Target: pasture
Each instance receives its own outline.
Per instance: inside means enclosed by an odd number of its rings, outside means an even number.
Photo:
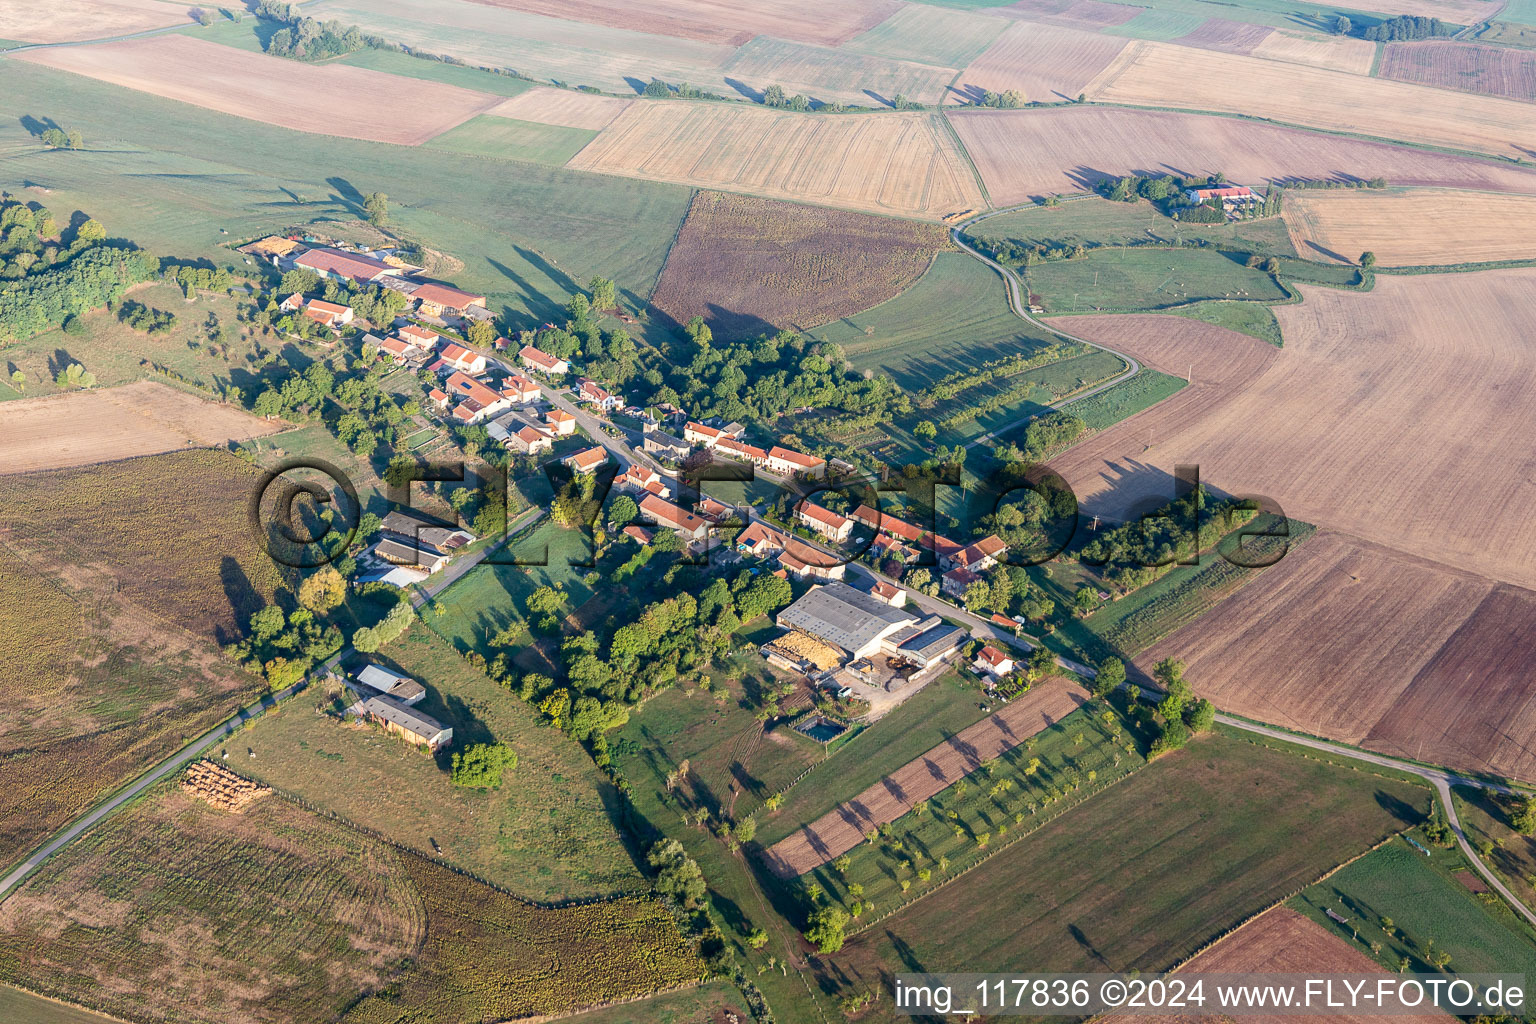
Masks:
[[[1477,849],[1482,850],[1487,842],[1494,847],[1484,861],[1522,901],[1527,903],[1536,898],[1536,838],[1521,834],[1513,826],[1512,817],[1519,808],[1519,799],[1465,786],[1452,787],[1453,801],[1460,821],[1470,843]]]
[[[1381,266],[1446,265],[1536,258],[1536,243],[1528,229],[1536,215],[1536,197],[1454,190],[1419,189],[1387,193],[1337,192],[1299,192],[1287,196],[1283,216],[1298,251],[1315,258],[1353,264],[1364,250],[1372,250]]]
[[[455,747],[486,741],[509,745],[519,760],[498,789],[478,790],[453,786],[443,764],[380,731],[346,724],[319,712],[331,702],[321,695],[305,696],[267,714],[231,747],[254,751],[253,759],[238,758],[240,771],[429,857],[435,857],[533,901],[556,901],[640,891],[645,883],[610,815],[614,793],[579,746],[559,732],[539,725],[535,711],[466,662],[423,624],[417,624],[386,652],[391,666],[424,684],[429,694],[417,708],[453,728]]]
[[[1143,368],[1131,378],[1097,394],[1071,404],[1069,412],[1083,420],[1090,430],[1104,429],[1170,397],[1186,386],[1187,382],[1181,378]]]
[[[466,155],[537,163],[552,166],[561,166],[598,135],[596,131],[550,125],[495,116],[481,115],[425,143],[428,148]]]
[[[427,932],[426,909],[396,851],[275,797],[261,798],[238,814],[217,810],[168,785],[109,819],[46,864],[0,908],[0,977],[21,980],[52,996],[135,1019],[164,1018],[197,1006],[218,1006],[220,1019],[235,1022],[280,1022],[339,1014],[359,994],[382,983],[402,959],[410,957]]]
[[[939,250],[951,248],[947,233],[940,226],[703,190],[696,195],[652,297],[652,306],[676,323],[685,325],[693,315],[703,315],[717,335],[728,338],[781,328],[808,329],[867,309],[901,293],[928,270]]]
[[[391,195],[391,222],[401,233],[456,260],[443,276],[531,326],[555,316],[568,296],[597,273],[615,280],[624,304],[638,308],[648,297],[691,195],[689,190],[654,183],[588,176],[525,163],[516,174],[487,174],[482,166],[434,151],[301,134],[102,84],[91,79],[9,61],[0,63],[0,107],[13,117],[0,119],[0,146],[20,148],[31,179],[54,210],[112,210],[107,230],[158,252],[228,264],[235,260],[226,245],[286,227],[315,224],[320,232],[344,231],[361,217],[362,191],[381,190]],[[16,119],[37,109],[82,130],[92,145],[64,160],[42,149]],[[355,185],[337,167],[368,168]],[[579,223],[583,231],[551,231],[549,224]]]
[[[1199,321],[1242,333],[1278,347],[1284,343],[1278,323],[1272,310],[1268,305],[1256,302],[1229,300],[1207,300],[1169,310],[1171,314]]]
[[[17,59],[232,115],[306,132],[415,146],[496,104],[496,96],[420,79],[404,79],[358,67],[303,63],[218,44],[187,35],[173,34],[83,46],[30,50],[16,55]],[[329,100],[321,110],[305,101],[317,95]],[[382,106],[375,98],[388,93],[392,102]]]
[[[1536,56],[1525,50],[1428,39],[1420,47],[1407,43],[1388,43],[1377,75],[1383,78],[1513,99],[1529,101],[1536,100]]]
[[[980,98],[985,91],[1002,92],[1017,89],[1026,101],[1055,102],[1074,100],[1093,79],[1114,60],[1126,44],[1123,40],[1070,28],[1019,21],[1011,26],[983,53],[962,72],[955,86],[956,98],[972,101]]]
[[[947,115],[974,161],[995,206],[1006,206],[1042,196],[1090,189],[1101,179],[1135,173],[1209,174],[1221,170],[1232,180],[1252,184],[1300,179],[1353,181],[1385,176],[1391,184],[1477,188],[1501,191],[1536,192],[1536,173],[1509,164],[1294,129],[1235,118],[1171,112],[1072,105],[1053,109],[1005,111],[950,111]],[[1170,90],[1156,100],[1168,104],[1178,93]],[[1463,98],[1452,94],[1444,102],[1461,103]],[[1282,77],[1293,71],[1276,62]]]
[[[1076,490],[1086,512],[1118,520],[1136,499],[1161,492],[1174,464],[1200,464],[1204,481],[1223,492],[1270,495],[1293,517],[1519,587],[1536,587],[1536,550],[1517,543],[1525,521],[1504,502],[1468,503],[1453,496],[1480,492],[1486,480],[1508,480],[1509,453],[1536,432],[1536,408],[1529,395],[1535,355],[1524,341],[1536,328],[1525,294],[1536,271],[1508,268],[1464,275],[1378,276],[1370,293],[1301,284],[1302,303],[1272,307],[1287,343],[1233,360],[1262,343],[1235,334],[1182,321],[1125,317],[1070,321],[1073,332],[1149,358],[1154,368],[1177,374],[1196,370],[1248,381],[1239,393],[1196,416],[1180,395],[1154,412],[1095,436],[1054,463]],[[1148,452],[1138,438],[1150,434],[1156,446]],[[1156,333],[1175,331],[1179,338],[1154,340]]]
[[[1214,51],[1191,63],[1186,49],[1155,41],[1133,43],[1084,90],[1095,101],[1231,113],[1353,134],[1365,127],[1375,137],[1512,158],[1536,148],[1536,107],[1494,97],[1459,94],[1392,81]],[[1380,114],[1363,127],[1357,113],[1364,107]]]
[[[1395,839],[1290,900],[1289,906],[1337,936],[1344,929],[1327,918],[1323,910],[1328,906],[1350,918],[1349,930],[1363,946],[1374,941],[1382,944],[1378,962],[1395,970],[1400,957],[1408,957],[1411,971],[1428,973],[1433,970],[1428,959],[1431,950],[1450,954],[1450,974],[1536,972],[1536,933],[1495,898],[1492,904],[1482,903],[1452,872],[1467,869],[1460,852],[1434,848],[1428,858],[1404,841]]]
[[[535,88],[532,82],[505,74],[498,74],[478,68],[408,54],[403,52],[366,47],[337,59],[333,62],[382,72],[397,76],[439,82],[472,90],[510,98]]]
[[[745,105],[636,101],[566,166],[572,169],[738,191],[865,211],[934,219],[961,210],[981,208],[985,204],[963,152],[934,114],[904,112],[858,115],[805,115]]]
[[[1188,955],[1224,930],[1397,830],[1420,819],[1431,795],[1426,788],[1263,747],[1220,732],[1197,740],[1090,798],[941,889],[853,937],[830,962],[821,979],[839,991],[876,989],[884,971],[1008,970],[1021,962],[1043,971],[1162,969]],[[875,1020],[897,1019],[881,1008]]]
[[[152,379],[117,387],[86,390],[10,401],[0,405],[0,473],[11,474],[69,467],[167,452],[186,447],[220,445],[275,433],[287,424],[257,418],[237,406],[220,404]]]
[[[890,373],[905,389],[926,387],[950,372],[973,369],[977,363],[1042,349],[1056,339],[1014,316],[1007,308],[1002,281],[994,271],[963,253],[940,253],[930,268],[912,287],[885,303],[815,330],[814,337],[840,345],[856,369],[879,369]]]
[[[760,36],[743,45],[721,70],[727,85],[736,90],[760,94],[770,85],[779,84],[789,96],[800,92],[813,101],[865,106],[893,106],[896,94],[922,104],[940,104],[956,69],[911,61],[899,61],[879,56],[796,43]]]
[[[1220,249],[1233,249],[1276,254],[1294,254],[1283,221],[1273,217],[1256,220],[1233,220],[1218,224],[1189,223],[1172,219],[1148,201],[1115,202],[1094,194],[1052,206],[1034,206],[986,217],[968,230],[976,237],[1012,239],[1026,244],[1103,246],[1176,245],[1202,240]]]
[[[1247,254],[1200,248],[1161,248],[1143,247],[1095,250],[1080,258],[1045,262],[1027,268],[1024,277],[1030,291],[1039,295],[1046,310],[1053,313],[1141,311],[1167,308],[1210,299],[1231,299],[1259,302],[1283,301],[1287,296],[1270,275],[1245,265]]]
[[[1020,744],[1055,725],[1086,703],[1086,695],[1064,677],[1054,677],[1041,681],[990,716],[964,730],[905,765],[851,799],[777,843],[766,852],[765,861],[780,878],[791,879],[819,868],[863,843],[866,835],[903,818],[916,804],[923,803],[979,769],[985,763],[1004,756]]]

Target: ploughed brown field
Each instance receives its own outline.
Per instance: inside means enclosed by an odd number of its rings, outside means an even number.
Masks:
[[[889,775],[859,795],[774,845],[764,856],[771,869],[782,878],[793,878],[827,863],[863,842],[866,834],[879,825],[899,819],[917,803],[930,798],[977,769],[985,761],[1003,754],[1066,716],[1086,702],[1086,694],[1061,676],[1041,681],[993,715],[973,725]]]
[[[0,402],[0,474],[59,468],[165,452],[191,446],[215,445],[267,435],[287,426],[254,416],[237,407],[208,401],[156,381],[141,381],[119,387]]]
[[[1285,199],[1283,216],[1296,250],[1306,258],[1353,264],[1363,251],[1371,250],[1382,266],[1426,266],[1536,258],[1536,196],[1451,190],[1418,190],[1389,193],[1343,190],[1291,192]]]
[[[1294,910],[1282,906],[1269,910],[1185,963],[1179,970],[1190,973],[1357,974],[1386,974],[1381,966],[1343,938],[1333,934]],[[1120,1015],[1113,1019],[1129,1024],[1180,1024],[1231,1019],[1213,1015]],[[1372,1014],[1340,1012],[1328,1014],[1329,1024],[1376,1024],[1381,1018]],[[1412,1024],[1449,1024],[1451,1018],[1438,1012],[1393,1017]],[[1283,1016],[1245,1015],[1241,1020],[1255,1024],[1282,1024],[1295,1018]]]
[[[1001,207],[1039,196],[1092,188],[1102,178],[1140,172],[1194,174],[1225,172],[1231,180],[1249,183],[1295,180],[1365,180],[1382,175],[1395,185],[1424,185],[1536,193],[1536,173],[1504,162],[1445,154],[1222,117],[1180,113],[1072,105],[1050,109],[952,111],[947,115],[972,157],[994,204]]]
[[[1536,54],[1528,50],[1440,40],[1413,41],[1386,44],[1378,75],[1383,78],[1528,101],[1536,100]]]
[[[758,35],[835,46],[885,20],[900,8],[893,0],[848,0],[831,5],[811,0],[786,0],[772,4],[746,4],[731,0],[475,0],[485,5],[665,35],[739,45]]]
[[[702,314],[716,333],[729,336],[779,328],[807,329],[869,308],[907,289],[930,265],[936,252],[949,246],[947,233],[941,226],[703,190],[695,196],[652,298],[652,305],[679,324]]]
[[[15,58],[228,114],[306,132],[404,145],[417,145],[501,103],[503,98],[454,86],[338,64],[316,65],[239,49],[180,34],[170,34],[98,44],[24,51]]]
[[[1138,41],[1130,46],[1084,90],[1090,99],[1116,103],[1232,113],[1335,131],[1516,158],[1536,150],[1536,106],[1498,98],[1460,94],[1403,83],[1254,57],[1210,51],[1193,61],[1187,48],[1165,43]]]
[[[154,0],[0,0],[0,34],[5,38],[24,42],[45,43],[76,41],[125,34],[163,27],[192,24],[188,8]]]
[[[1067,27],[1020,21],[1011,26],[979,57],[963,71],[955,85],[956,97],[969,101],[979,98],[984,91],[1002,92],[1018,89],[1028,101],[1055,102],[1075,98],[1127,46],[1128,40]]]
[[[1529,509],[1536,506],[1536,461],[1529,443],[1536,432],[1536,310],[1529,301],[1536,270],[1522,268],[1411,277],[1378,276],[1370,293],[1301,285],[1303,303],[1273,307],[1287,344],[1279,350],[1223,329],[1155,315],[1062,318],[1061,327],[1137,356],[1166,373],[1229,376],[1227,394],[1205,409],[1190,411],[1188,390],[1095,436],[1052,463],[1072,485],[1087,513],[1117,520],[1142,501],[1170,496],[1175,465],[1199,464],[1202,481],[1223,492],[1272,497],[1292,517],[1513,585],[1536,589],[1536,546],[1530,543]]]

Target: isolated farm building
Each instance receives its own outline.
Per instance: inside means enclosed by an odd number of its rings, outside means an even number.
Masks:
[[[784,549],[779,556],[779,564],[796,578],[804,580],[841,581],[846,573],[846,563],[791,536],[786,536]]]
[[[433,351],[437,347],[440,337],[437,333],[414,324],[407,324],[397,329],[396,336],[407,344],[424,351]]]
[[[518,404],[524,404],[536,401],[541,397],[541,392],[538,386],[531,380],[519,374],[512,374],[501,382],[503,396]]]
[[[519,358],[522,363],[537,371],[553,377],[560,377],[569,372],[570,365],[567,360],[558,358],[545,353],[532,345],[526,345],[519,351]]]
[[[445,388],[450,394],[458,397],[461,401],[454,409],[454,417],[466,423],[479,422],[510,407],[511,401],[493,389],[463,372],[454,372],[445,383]]]
[[[979,673],[987,675],[997,679],[1002,679],[1011,673],[1015,667],[1014,659],[1006,653],[991,645],[981,647],[971,667]]]
[[[565,436],[573,434],[576,428],[576,421],[573,415],[558,409],[551,409],[545,415],[545,420],[552,432],[557,436]]]
[[[648,494],[639,504],[640,515],[648,522],[673,529],[687,544],[702,541],[707,536],[708,522],[676,505],[662,499],[653,494]]]
[[[1257,204],[1262,199],[1247,186],[1235,185],[1225,185],[1217,187],[1190,189],[1185,192],[1185,200],[1190,205],[1199,205],[1213,199],[1220,201],[1224,210],[1230,211],[1236,208]]]
[[[550,434],[531,425],[525,425],[510,434],[506,442],[507,446],[525,455],[535,455],[552,449],[554,441]]]
[[[738,551],[759,558],[765,558],[784,550],[787,539],[787,535],[761,522],[752,522],[736,538],[735,544]]]
[[[824,470],[825,463],[822,459],[778,446],[769,449],[766,461],[766,468],[770,471],[782,476],[813,475]]]
[[[609,460],[606,450],[601,447],[592,447],[564,457],[560,461],[575,473],[586,474],[594,473]]]
[[[745,461],[757,466],[766,466],[768,459],[768,453],[764,449],[744,443],[733,437],[726,436],[720,438],[713,446],[713,451],[741,461]]]
[[[687,457],[691,449],[690,443],[664,432],[657,430],[645,433],[641,449],[648,453],[676,461]]]
[[[412,566],[423,569],[430,574],[440,571],[447,563],[449,559],[447,554],[418,547],[412,544],[389,538],[383,538],[378,541],[372,550],[375,555],[383,560],[397,565]]]
[[[811,530],[834,542],[846,541],[852,530],[853,524],[852,520],[815,503],[803,499],[796,508],[796,519]]]
[[[840,649],[804,632],[793,630],[762,645],[759,650],[763,657],[771,664],[784,670],[808,675],[816,674],[837,668],[843,662],[844,654]]]
[[[427,747],[435,753],[452,742],[452,729],[423,713],[419,712],[388,696],[371,697],[363,703],[363,710],[370,718],[381,723],[388,732],[399,736],[414,744]]]
[[[357,675],[357,680],[365,686],[382,694],[386,695],[407,706],[419,703],[426,695],[426,690],[420,683],[409,677],[375,664],[368,664]]]
[[[915,624],[908,626],[886,637],[882,642],[882,649],[890,656],[900,657],[917,665],[921,668],[927,668],[947,658],[961,647],[968,635],[964,629],[944,623],[939,616],[930,616]]]
[[[869,657],[879,651],[883,640],[917,622],[917,616],[889,605],[844,583],[831,583],[814,588],[778,614],[776,624],[783,628],[807,633],[846,652],[850,659]]]
[[[607,412],[622,404],[621,400],[594,381],[583,379],[578,390],[578,396],[581,400],[591,403],[602,411]]]
[[[447,554],[475,540],[475,536],[470,531],[427,517],[410,515],[395,509],[385,516],[381,524],[383,536],[438,553]]]
[[[444,344],[439,352],[439,364],[443,367],[471,375],[479,375],[485,373],[488,365],[486,357],[457,344],[449,342]]]
[[[419,303],[418,310],[428,316],[460,315],[472,307],[486,307],[486,297],[465,292],[447,285],[433,282],[425,282],[414,290],[411,297]]]
[[[322,277],[340,280],[351,280],[363,285],[373,284],[382,278],[399,276],[403,270],[384,261],[365,255],[327,247],[315,247],[292,259],[292,266],[312,271]]]

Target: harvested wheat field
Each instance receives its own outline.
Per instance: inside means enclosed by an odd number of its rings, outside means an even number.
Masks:
[[[1369,75],[1375,59],[1376,45],[1368,40],[1337,36],[1297,35],[1276,29],[1253,49],[1252,56],[1363,75]]]
[[[68,467],[264,436],[285,428],[286,424],[254,417],[241,409],[209,401],[155,381],[142,381],[118,387],[17,400],[0,404],[0,474]]]
[[[1115,58],[1127,45],[1126,39],[1065,27],[1020,21],[1009,27],[981,56],[962,72],[954,87],[955,98],[973,102],[986,91],[1000,92],[1017,89],[1027,101],[1056,102],[1076,98]]]
[[[983,198],[962,153],[936,115],[921,113],[868,114],[855,117],[811,116],[733,104],[698,104],[641,100],[635,102],[566,166],[574,169],[746,192],[843,208],[938,219],[953,211],[984,208]]]
[[[1386,44],[1378,77],[1527,101],[1536,100],[1536,54],[1529,50],[1446,41],[1426,40],[1412,43],[1395,42]]]
[[[984,762],[1014,748],[1086,703],[1086,696],[1077,686],[1058,676],[1039,682],[995,714],[970,727],[901,768],[854,798],[771,847],[765,855],[769,866],[778,876],[791,879],[831,861],[864,841],[865,834],[877,826],[900,818],[916,803],[928,799],[975,770]]]
[[[138,32],[161,27],[193,24],[187,7],[151,0],[7,0],[0,0],[0,32],[6,39],[36,43],[69,42]]]
[[[950,247],[947,232],[940,226],[711,191],[698,192],[672,248],[650,303],[678,324],[702,314],[717,335],[731,337],[781,328],[808,329],[871,307],[905,290],[927,270],[937,252]]]
[[[1536,587],[1536,546],[1530,543],[1528,509],[1536,506],[1536,457],[1528,442],[1536,433],[1536,314],[1529,301],[1536,269],[1499,269],[1470,274],[1378,278],[1369,294],[1302,285],[1303,303],[1273,307],[1286,342],[1257,377],[1201,416],[1189,416],[1176,398],[1097,435],[1052,463],[1076,490],[1086,512],[1120,520],[1137,501],[1169,494],[1168,478],[1176,464],[1199,464],[1203,481],[1224,492],[1272,497],[1293,517],[1521,587]],[[1188,337],[1183,362],[1148,358],[1154,368],[1183,375],[1194,367],[1195,380],[1259,341],[1217,328],[1191,333],[1191,325],[1144,315],[1060,320],[1067,329],[1137,355],[1167,350],[1169,332]]]
[[[811,0],[784,0],[771,4],[744,4],[734,0],[475,0],[481,4],[608,26],[739,46],[758,35],[833,46],[871,28],[892,15],[900,6],[893,0],[849,0],[831,5]]]
[[[1438,153],[1263,124],[1235,118],[1071,105],[1054,109],[950,111],[947,115],[972,157],[995,206],[1006,206],[1039,196],[1090,189],[1102,178],[1133,173],[1227,174],[1230,180],[1253,183],[1295,180],[1365,180],[1381,175],[1393,184],[1455,187],[1536,193],[1536,173],[1503,162]]]
[[[1159,42],[1134,42],[1084,90],[1091,100],[1231,113],[1330,130],[1446,147],[1513,158],[1536,150],[1536,106],[1490,97],[1474,96],[1252,57],[1214,52],[1194,62],[1185,48]]]
[[[594,130],[601,130],[614,120],[629,104],[629,100],[549,87],[537,87],[490,108],[487,113],[501,117],[548,125]]]
[[[1382,266],[1424,266],[1536,258],[1536,197],[1452,190],[1418,190],[1385,194],[1350,190],[1333,192],[1296,191],[1286,196],[1283,217],[1296,250],[1306,257],[1353,264],[1365,250],[1373,251]]]
[[[1366,975],[1387,974],[1381,966],[1358,948],[1290,908],[1281,906],[1268,910],[1183,964],[1178,971],[1191,973],[1350,974]],[[1182,1014],[1178,1015],[1114,1015],[1117,1024],[1185,1024],[1233,1019],[1217,1015]],[[1328,1024],[1375,1024],[1382,1018],[1368,1013],[1329,1012]],[[1443,1013],[1398,1014],[1392,1019],[1417,1024],[1449,1024],[1453,1019]],[[1282,1024],[1295,1018],[1279,1015],[1245,1014],[1241,1019],[1252,1024]]]
[[[500,103],[502,98],[454,86],[337,64],[315,65],[221,45],[184,35],[172,34],[99,44],[25,51],[15,58],[228,114],[306,132],[404,145],[417,145]]]
[[[1090,30],[1121,25],[1137,17],[1145,9],[1118,3],[1106,3],[1099,0],[1019,0],[1015,3],[996,9],[992,13],[1039,22],[1085,28]]]
[[[727,83],[738,83],[758,93],[777,83],[790,95],[803,92],[810,100],[876,107],[892,105],[897,94],[924,105],[940,103],[956,69],[925,62],[902,60],[768,38],[759,37],[744,45],[722,70]]]

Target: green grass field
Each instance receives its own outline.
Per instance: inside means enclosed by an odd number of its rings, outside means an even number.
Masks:
[[[511,745],[520,760],[498,790],[484,791],[453,787],[444,766],[417,749],[375,730],[353,728],[317,712],[316,703],[330,704],[323,696],[301,698],[268,715],[230,745],[231,759],[242,771],[418,851],[463,868],[529,899],[547,901],[644,889],[644,882],[609,815],[612,793],[586,753],[561,733],[538,725],[536,714],[523,702],[474,669],[432,632],[419,624],[381,655],[429,689],[418,709],[454,728],[454,746],[493,741]]]
[[[1536,26],[1536,0],[1510,0],[1498,15],[1500,20],[1518,24]]]
[[[1261,302],[1283,301],[1287,296],[1267,273],[1244,266],[1243,258],[1208,249],[1133,248],[1092,252],[1081,258],[1048,262],[1028,268],[1026,278],[1030,291],[1041,296],[1044,307],[1053,314],[1153,310],[1205,299],[1242,299]]]
[[[924,895],[938,885],[972,867],[1077,804],[1094,798],[1101,789],[1144,765],[1144,746],[1128,735],[1126,720],[1116,713],[1106,723],[1101,705],[1072,713],[996,760],[991,772],[981,769],[932,798],[923,810],[913,810],[890,825],[890,834],[875,843],[862,843],[850,852],[851,864],[845,873],[827,865],[802,878],[821,885],[827,894],[848,909],[855,901],[849,886],[862,885],[861,901],[876,914],[885,914]],[[1037,758],[1039,763],[1034,773],[1027,768]]]
[[[1008,19],[974,14],[921,5],[910,5],[902,8],[883,22],[843,44],[840,49],[963,69],[979,56],[1011,24]]]
[[[407,77],[439,82],[510,98],[533,88],[535,83],[526,80],[469,67],[409,55],[401,52],[366,48],[343,57],[335,62]]]
[[[1423,815],[1431,797],[1428,788],[1297,756],[1297,749],[1280,750],[1248,742],[1239,736],[1217,733],[1198,740],[1095,796],[961,878],[850,941],[823,972],[821,981],[837,993],[877,988],[881,971],[1010,970],[1026,963],[1031,971],[1160,970],[1192,952],[1234,924]],[[879,1008],[869,1020],[896,1020],[888,1009]]]
[[[1033,206],[993,216],[977,223],[969,233],[986,238],[1010,238],[1026,243],[1059,243],[1112,246],[1140,245],[1150,242],[1171,245],[1203,240],[1217,247],[1279,255],[1296,255],[1283,221],[1278,217],[1211,224],[1185,223],[1166,216],[1148,201],[1116,202],[1097,196],[1071,199],[1053,207]]]
[[[1132,38],[1167,41],[1186,35],[1200,27],[1205,19],[1201,14],[1163,9],[1149,9],[1123,24],[1109,27],[1103,30],[1105,34],[1127,36]]]
[[[362,193],[381,190],[391,197],[391,223],[407,235],[462,262],[443,271],[456,285],[489,296],[491,307],[508,309],[522,326],[551,318],[570,294],[598,273],[615,279],[623,301],[638,308],[650,293],[691,194],[689,189],[522,164],[515,175],[493,173],[435,151],[299,133],[219,114],[39,67],[6,62],[0,69],[0,139],[22,196],[43,200],[63,218],[76,209],[98,214],[110,235],[130,238],[160,254],[208,258],[226,266],[244,260],[223,247],[283,227],[358,218]],[[18,123],[21,116],[40,110],[84,133],[88,148],[77,152],[47,151]],[[581,231],[550,228],[580,223]]]
[[[839,748],[830,759],[788,790],[780,810],[759,817],[758,842],[767,847],[877,782],[886,775],[984,717],[979,686],[951,671],[931,682],[897,708]]]
[[[1104,391],[1069,405],[1067,411],[1083,420],[1089,429],[1097,430],[1106,428],[1175,394],[1187,384],[1186,380],[1143,367],[1131,378]]]
[[[1278,347],[1282,346],[1283,342],[1281,330],[1272,310],[1268,305],[1257,302],[1221,300],[1211,300],[1176,308],[1168,312],[1175,315],[1208,323],[1234,330]]]
[[[1403,840],[1395,840],[1350,865],[1291,900],[1289,904],[1338,936],[1357,937],[1363,952],[1371,955],[1371,943],[1381,944],[1374,958],[1393,971],[1404,956],[1414,972],[1434,972],[1429,960],[1432,950],[1450,954],[1449,973],[1536,973],[1536,932],[1515,917],[1514,913],[1489,893],[1489,903],[1474,895],[1454,874],[1469,869],[1458,851],[1430,847],[1433,856],[1426,857]],[[1350,921],[1343,930],[1325,915],[1329,908]],[[1415,835],[1421,844],[1428,845],[1423,835]]]
[[[965,443],[982,434],[1048,411],[1048,403],[1117,375],[1126,369],[1126,363],[1115,354],[1090,348],[1084,354],[1050,363],[1011,377],[997,379],[938,405],[933,410],[921,410],[912,416],[909,426],[922,419],[931,418],[939,426],[935,441],[944,444]],[[953,424],[945,423],[946,417],[975,408],[981,403],[1007,394],[1022,395],[995,409]]]
[[[563,165],[598,135],[598,131],[546,125],[489,115],[480,115],[429,141],[426,147],[475,156],[530,162],[555,166]]]
[[[1515,798],[1496,795],[1483,790],[1455,786],[1452,791],[1460,821],[1474,848],[1483,849],[1490,843],[1492,848],[1483,860],[1498,873],[1517,896],[1529,905],[1536,900],[1536,838],[1520,834],[1511,825],[1511,815],[1515,808]]]
[[[905,388],[915,389],[927,386],[952,371],[972,368],[979,362],[1035,351],[1055,339],[1039,332],[1008,312],[1002,281],[991,269],[963,253],[940,253],[932,266],[909,290],[867,311],[814,330],[812,336],[841,345],[856,369],[885,369]]]

